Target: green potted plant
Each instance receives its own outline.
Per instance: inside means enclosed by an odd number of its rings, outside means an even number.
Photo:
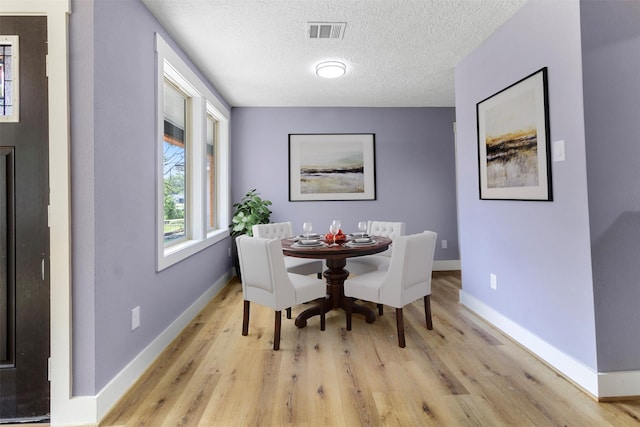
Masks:
[[[269,208],[272,204],[270,200],[262,199],[256,189],[252,189],[245,194],[241,201],[233,205],[234,210],[231,224],[229,226],[231,230],[232,242],[234,258],[234,265],[238,278],[241,279],[237,249],[235,243],[235,239],[239,236],[245,234],[252,236],[252,226],[256,224],[267,224],[270,220],[270,216],[272,212]]]

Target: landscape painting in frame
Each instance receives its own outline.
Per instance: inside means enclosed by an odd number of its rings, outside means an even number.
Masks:
[[[547,80],[547,68],[545,67],[478,103],[477,111],[480,199],[552,201],[550,157],[550,143]]]
[[[345,200],[375,200],[376,196],[375,187],[375,134],[289,134],[289,201]]]

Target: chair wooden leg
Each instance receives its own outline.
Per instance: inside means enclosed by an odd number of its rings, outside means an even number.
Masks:
[[[280,343],[281,329],[281,311],[277,311],[275,312],[275,316],[274,337],[273,350],[279,350]]]
[[[320,299],[320,319],[321,331],[325,331],[325,326],[326,320],[325,322],[326,317],[324,307],[325,302],[325,298],[324,297]]]
[[[403,309],[401,308],[396,308],[397,331],[398,335],[398,341],[400,348],[404,348],[406,344],[405,343],[404,324],[403,319]]]
[[[352,304],[353,300],[350,298],[346,298],[347,301],[345,309],[346,315],[346,327],[347,331],[351,331],[352,321],[351,323],[352,317]]]
[[[383,314],[383,304],[377,304],[377,305],[379,316],[382,316]]]
[[[291,309],[292,311],[291,307],[290,307],[286,309],[287,319],[291,319]]]
[[[244,311],[243,318],[242,335],[247,337],[248,333],[248,329],[250,310],[250,301],[244,300]]]
[[[427,329],[431,330],[433,329],[432,320],[431,308],[430,301],[430,295],[425,295],[424,298],[425,316]]]

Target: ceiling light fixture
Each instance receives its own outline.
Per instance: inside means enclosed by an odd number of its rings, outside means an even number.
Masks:
[[[316,74],[321,77],[326,78],[336,78],[340,77],[345,74],[346,70],[346,66],[344,63],[337,61],[325,61],[317,64],[316,69]]]

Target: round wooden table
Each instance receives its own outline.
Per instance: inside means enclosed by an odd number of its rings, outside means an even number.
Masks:
[[[328,244],[317,247],[301,247],[295,244],[295,239],[282,239],[283,255],[304,258],[325,259],[328,268],[323,273],[327,283],[327,296],[324,303],[325,312],[339,308],[345,309],[348,302],[344,295],[344,282],[350,273],[345,269],[347,258],[374,254],[387,250],[392,241],[388,237],[372,236],[373,244],[353,246],[344,243],[333,246]],[[320,314],[320,304],[305,310],[299,314],[295,321],[296,326],[300,328],[305,327],[308,318]],[[365,315],[366,323],[373,323],[375,319],[375,312],[368,307],[353,303],[351,312]]]

